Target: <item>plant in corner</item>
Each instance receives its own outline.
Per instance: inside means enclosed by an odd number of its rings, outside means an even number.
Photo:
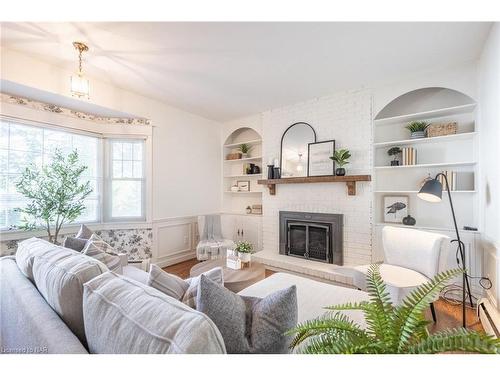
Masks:
[[[343,166],[349,163],[348,159],[351,157],[349,150],[345,149],[335,150],[333,155],[329,158],[334,161],[337,165],[338,167],[336,170],[336,175],[339,176],[344,176],[346,172],[344,167]]]
[[[393,156],[394,158],[391,162],[391,166],[398,166],[399,164],[399,160],[397,160],[398,156],[401,152],[402,151],[401,148],[396,146],[389,149],[387,152],[389,156]]]
[[[245,263],[249,262],[251,258],[251,254],[253,253],[253,245],[249,242],[245,241],[241,241],[237,243],[235,250],[237,252],[239,257],[241,261]]]
[[[410,133],[410,138],[414,139],[417,138],[425,138],[425,132],[427,128],[430,124],[424,121],[413,121],[406,125],[405,128],[409,130],[411,134]]]
[[[242,158],[247,158],[249,157],[249,153],[252,148],[252,146],[248,144],[244,143],[238,146],[238,151],[241,152],[242,156]]]
[[[449,329],[430,335],[425,327],[431,322],[425,321],[423,312],[438,295],[446,283],[463,271],[458,269],[443,272],[437,275],[431,280],[412,291],[399,306],[393,306],[385,285],[380,274],[379,266],[375,264],[370,267],[367,276],[367,289],[369,301],[350,303],[327,307],[330,312],[319,318],[304,323],[289,331],[288,335],[295,335],[290,347],[296,347],[300,345],[299,352],[314,354],[349,354],[354,353],[377,354],[428,354],[448,352],[457,352],[500,353],[500,340],[482,333],[461,328]],[[367,328],[363,328],[340,311],[359,310],[364,313]]]
[[[23,224],[18,227],[25,230],[33,230],[39,228],[44,228],[48,234],[49,241],[57,244],[60,230],[63,225],[72,222],[85,211],[84,199],[93,191],[89,181],[82,183],[80,181],[83,173],[88,167],[80,164],[76,149],[66,157],[56,148],[51,163],[40,168],[32,164],[25,169],[16,184],[17,191],[28,200],[26,207],[15,209],[23,214]]]

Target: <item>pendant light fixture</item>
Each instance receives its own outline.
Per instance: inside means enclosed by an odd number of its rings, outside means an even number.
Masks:
[[[76,97],[81,98],[89,99],[89,80],[85,78],[82,68],[82,53],[88,51],[88,47],[85,43],[75,41],[73,44],[74,48],[78,51],[79,64],[77,73],[71,76],[71,94]]]

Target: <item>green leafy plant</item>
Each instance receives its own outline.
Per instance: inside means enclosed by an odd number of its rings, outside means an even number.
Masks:
[[[249,153],[252,148],[252,146],[248,144],[244,143],[238,146],[238,150],[243,154],[245,154]]]
[[[332,160],[337,164],[339,168],[341,168],[345,165],[349,163],[348,160],[351,156],[350,151],[346,149],[339,149],[341,150],[336,150],[333,155],[329,158]]]
[[[406,125],[405,128],[409,130],[412,133],[416,132],[425,131],[429,125],[430,124],[424,121],[413,121]]]
[[[246,241],[241,241],[237,243],[235,250],[236,251],[239,253],[247,253],[251,254],[253,251],[253,245],[250,243]]]
[[[426,327],[431,322],[425,321],[423,312],[438,295],[447,282],[463,271],[459,269],[446,271],[437,275],[430,281],[413,290],[402,302],[400,306],[393,306],[377,265],[371,265],[367,275],[367,289],[369,301],[350,303],[327,307],[330,312],[319,318],[305,322],[287,333],[295,336],[290,347],[296,347],[302,344],[299,351],[304,353],[319,354],[347,354],[354,353],[377,354],[426,354],[450,352],[500,353],[500,340],[486,335],[482,333],[461,328],[450,329],[430,335]],[[364,313],[367,328],[363,328],[340,311],[359,310]]]
[[[399,155],[401,152],[401,148],[396,146],[397,147],[394,147],[390,148],[387,152],[389,156],[394,156],[394,159],[396,159],[397,155]]]
[[[63,224],[71,223],[85,211],[84,199],[94,190],[90,187],[90,182],[80,183],[82,174],[88,167],[80,164],[78,154],[76,150],[72,152],[65,158],[60,150],[56,150],[51,163],[40,168],[32,164],[25,169],[16,184],[17,191],[29,200],[25,208],[18,208],[17,211],[24,213],[23,224],[18,227],[25,230],[31,230],[43,228],[47,231],[50,242],[57,243],[59,232]]]

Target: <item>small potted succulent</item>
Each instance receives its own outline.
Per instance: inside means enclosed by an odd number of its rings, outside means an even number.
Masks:
[[[407,124],[405,128],[409,130],[411,133],[410,138],[414,139],[417,138],[425,138],[425,132],[427,128],[430,124],[424,121],[414,121]]]
[[[253,245],[249,242],[245,241],[241,241],[237,243],[235,250],[238,254],[239,259],[240,258],[241,262],[246,263],[250,262],[251,258],[251,255],[253,251]]]
[[[396,146],[389,149],[387,152],[389,156],[393,156],[394,158],[395,159],[391,160],[391,166],[399,166],[399,162],[398,157],[401,152],[401,148]]]
[[[242,154],[242,158],[244,159],[249,157],[249,153],[252,148],[252,146],[245,143],[242,144],[238,146],[238,151]]]
[[[349,163],[348,159],[351,157],[349,150],[345,149],[339,149],[341,150],[336,150],[333,155],[329,158],[332,160],[336,163],[337,167],[335,173],[336,171],[336,176],[344,176],[346,173],[344,166],[345,165]]]

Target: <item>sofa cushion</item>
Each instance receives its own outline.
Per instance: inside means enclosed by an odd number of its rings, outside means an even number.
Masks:
[[[36,287],[50,306],[56,311],[61,318],[76,336],[85,344],[85,337],[83,319],[82,303],[83,293],[83,284],[97,276],[108,271],[107,267],[102,263],[97,260],[70,249],[53,245],[52,251],[35,257],[33,267],[33,275]]]
[[[51,252],[57,246],[47,241],[34,237],[29,239],[22,241],[18,243],[18,248],[15,256],[17,265],[20,271],[34,283],[33,272],[33,264],[35,257]]]
[[[63,247],[64,247],[77,251],[81,252],[87,243],[87,240],[69,236],[67,237],[66,237],[63,243]]]
[[[166,272],[153,263],[150,267],[149,277],[147,284],[171,297],[181,301],[191,307],[196,309],[196,301],[200,276],[198,276],[184,280],[177,276]],[[204,273],[203,274],[213,281],[220,285],[224,285],[223,276],[223,272],[221,267],[216,267]]]
[[[118,354],[141,353],[226,353],[223,339],[214,323],[205,315],[197,311],[153,288],[136,281],[114,273],[108,272],[86,283],[84,287],[83,308],[85,328],[90,353],[113,353]]]
[[[90,239],[82,251],[82,254],[86,255],[95,259],[105,264],[108,269],[112,271],[117,273],[122,274],[122,262],[119,256],[110,254],[105,252],[93,242],[92,243]]]
[[[270,294],[263,298],[249,297],[240,296],[210,280],[205,275],[201,275],[196,309],[208,315],[217,326],[223,337],[228,353],[287,353],[292,338],[284,333],[297,325],[297,294],[295,285]]]
[[[89,228],[86,225],[82,224],[75,238],[83,239],[87,240],[90,239],[90,238],[94,232]]]

